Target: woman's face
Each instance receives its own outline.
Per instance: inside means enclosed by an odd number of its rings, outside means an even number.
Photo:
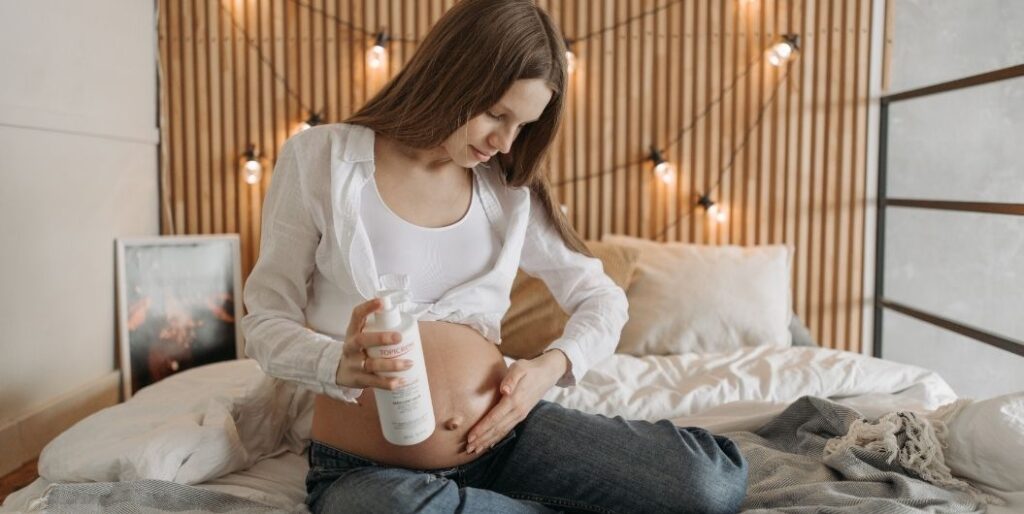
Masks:
[[[542,114],[553,94],[543,79],[522,79],[515,82],[496,104],[470,120],[446,139],[442,145],[454,162],[463,167],[470,168],[482,162],[488,161],[498,152],[505,153],[509,152],[515,139],[523,126],[537,120]]]

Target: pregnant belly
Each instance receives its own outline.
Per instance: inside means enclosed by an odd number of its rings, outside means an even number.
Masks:
[[[465,452],[467,433],[500,399],[499,387],[507,368],[498,347],[468,326],[436,321],[422,321],[419,325],[436,423],[435,432],[423,442],[409,446],[395,446],[384,438],[380,425],[373,389],[368,387],[354,404],[338,401],[324,395],[316,395],[311,437],[326,444],[379,463],[414,469],[435,469],[459,465],[479,458],[481,453],[470,455]]]

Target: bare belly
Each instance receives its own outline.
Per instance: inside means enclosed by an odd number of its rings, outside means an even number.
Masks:
[[[471,455],[465,453],[467,433],[500,399],[499,387],[507,368],[498,347],[469,326],[435,321],[422,321],[419,325],[436,423],[435,431],[427,440],[412,446],[396,446],[384,439],[378,416],[373,389],[368,387],[354,404],[338,401],[324,395],[316,395],[311,436],[318,441],[376,462],[411,469],[438,469],[463,464],[481,457],[481,452]]]

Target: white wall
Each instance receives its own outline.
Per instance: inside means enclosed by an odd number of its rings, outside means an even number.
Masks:
[[[133,0],[7,0],[0,2],[0,254],[0,427],[60,396],[79,390],[115,370],[115,237],[159,234],[156,38],[154,2]],[[12,450],[10,438],[0,441],[0,454]]]
[[[1020,341],[1024,336],[1024,217],[908,208],[888,208],[885,247],[885,297],[909,306]],[[897,102],[890,106],[887,184],[889,197],[991,202],[1024,203],[1024,100],[1024,77],[958,91]],[[1024,3],[1019,0],[894,0],[890,92],[903,91],[1024,63]],[[961,396],[980,398],[1024,390],[1024,358],[891,311],[883,316],[883,357],[937,370]]]

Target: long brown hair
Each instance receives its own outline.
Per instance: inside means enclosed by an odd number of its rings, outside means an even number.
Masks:
[[[462,0],[444,14],[429,32],[401,71],[358,111],[343,122],[364,126],[413,148],[425,149],[439,146],[457,129],[498,102],[517,79],[544,79],[553,92],[551,99],[538,120],[523,127],[508,153],[491,161],[500,164],[500,176],[509,187],[527,186],[534,192],[569,248],[589,256],[593,255],[553,201],[546,172],[541,165],[561,122],[567,78],[564,38],[549,16],[530,0]]]

